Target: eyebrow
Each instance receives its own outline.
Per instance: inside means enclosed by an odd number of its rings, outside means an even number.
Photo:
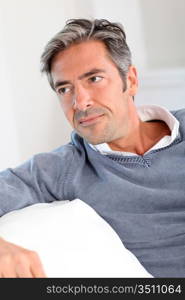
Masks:
[[[87,77],[94,75],[98,73],[103,73],[101,72],[105,73],[105,70],[103,69],[99,69],[95,68],[79,76],[78,79],[81,80]],[[63,80],[65,81],[56,81],[55,85],[54,86],[55,89],[60,86],[67,85],[65,84],[69,84],[72,82],[68,80]]]

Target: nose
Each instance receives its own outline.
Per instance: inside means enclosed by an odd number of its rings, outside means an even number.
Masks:
[[[77,86],[79,87],[76,87],[74,95],[73,104],[74,109],[77,109],[81,111],[85,111],[88,107],[89,109],[93,104],[93,102],[90,91],[86,88],[82,86]]]

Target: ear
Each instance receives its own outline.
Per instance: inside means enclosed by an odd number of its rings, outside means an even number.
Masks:
[[[129,70],[127,74],[127,85],[128,93],[131,95],[129,96],[134,96],[136,93],[138,89],[138,84],[137,69],[136,70],[135,66],[131,65],[129,68]]]

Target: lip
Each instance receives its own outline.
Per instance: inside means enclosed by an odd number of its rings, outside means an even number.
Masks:
[[[99,119],[100,118],[104,115],[102,114],[100,115],[93,115],[89,117],[80,119],[79,122],[80,125],[85,127],[96,123]]]

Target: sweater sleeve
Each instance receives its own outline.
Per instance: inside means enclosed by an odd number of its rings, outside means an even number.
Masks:
[[[0,172],[0,216],[4,215],[5,213],[37,203],[50,202],[57,200],[65,200],[64,189],[64,185],[68,178],[68,173],[70,169],[70,166],[73,160],[73,151],[72,146],[68,145],[60,147],[56,152],[44,153],[35,155],[32,159],[13,169],[9,168],[4,171]]]

